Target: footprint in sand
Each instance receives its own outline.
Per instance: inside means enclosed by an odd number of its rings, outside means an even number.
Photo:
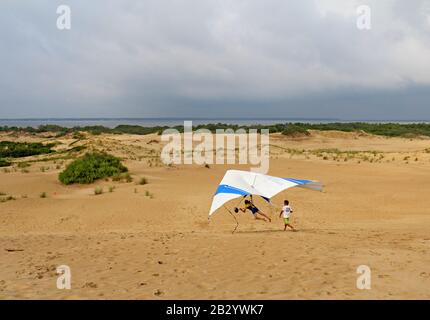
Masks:
[[[97,284],[93,282],[87,282],[81,287],[84,288],[97,288]]]
[[[0,291],[5,291],[7,289],[6,282],[5,280],[0,280]]]
[[[161,290],[159,289],[155,289],[157,290],[154,290],[153,294],[156,296],[160,296],[164,294],[165,293]]]

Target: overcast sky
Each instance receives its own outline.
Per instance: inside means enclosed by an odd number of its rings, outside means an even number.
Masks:
[[[294,117],[361,119],[430,119],[430,1],[426,0],[296,0],[71,0],[0,0],[0,118],[41,117]],[[358,5],[366,4],[371,7],[372,30],[359,30],[356,25]],[[57,29],[57,7],[62,3],[71,7],[72,28],[62,31]]]

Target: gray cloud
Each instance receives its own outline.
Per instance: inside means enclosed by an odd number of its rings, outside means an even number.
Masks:
[[[241,116],[264,117],[313,117],[430,119],[430,12],[428,1],[416,0],[410,3],[400,0],[382,1],[370,0],[366,2],[372,9],[372,31],[361,31],[356,28],[356,8],[362,1],[348,0],[263,1],[251,0],[228,1],[224,0],[121,1],[41,0],[31,3],[23,0],[3,0],[0,4],[0,118],[15,117],[107,117],[111,116],[234,117]],[[61,4],[69,4],[72,9],[72,31],[59,31],[56,27],[56,7]]]

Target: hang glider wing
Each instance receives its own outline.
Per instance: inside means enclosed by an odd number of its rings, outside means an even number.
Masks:
[[[277,194],[282,191],[292,187],[300,187],[320,191],[322,191],[322,184],[316,181],[276,177],[252,172],[236,170],[228,170],[224,176],[214,195],[212,204],[209,213],[209,217],[218,209],[227,202],[233,199],[249,195],[258,195],[264,198],[268,201]]]

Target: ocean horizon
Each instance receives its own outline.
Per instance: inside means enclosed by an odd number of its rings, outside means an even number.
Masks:
[[[136,118],[125,117],[121,118],[14,118],[0,119],[0,126],[19,127],[37,127],[43,125],[57,125],[65,127],[86,126],[101,126],[113,128],[119,125],[137,125],[146,127],[161,126],[171,126],[182,125],[184,121],[192,121],[194,125],[214,124],[221,123],[243,125],[270,125],[280,123],[300,122],[301,123],[332,123],[336,122],[349,123],[354,122],[377,123],[398,123],[402,124],[421,123],[430,123],[430,120],[420,120],[406,119],[402,120],[360,119],[321,118],[297,118],[293,117],[289,118],[237,118],[233,117],[229,118],[191,118],[166,117]]]

